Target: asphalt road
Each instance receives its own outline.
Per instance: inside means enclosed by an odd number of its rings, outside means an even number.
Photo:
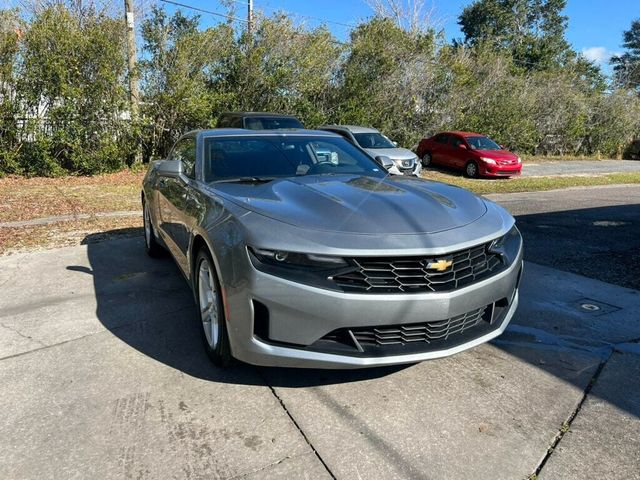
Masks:
[[[619,185],[602,187],[585,187],[544,192],[491,195],[487,196],[509,209],[516,217],[518,225],[525,239],[525,259],[531,261],[627,287],[640,290],[640,185]]]
[[[598,161],[578,160],[573,160],[569,161],[559,161],[536,163],[528,162],[524,162],[523,167],[522,176],[545,176],[568,175],[587,175],[613,173],[636,172],[640,172],[640,161],[636,160],[602,160]]]
[[[60,478],[222,478],[226,479],[317,478],[525,479],[535,473],[542,479],[640,479],[640,322],[640,292],[542,265],[568,268],[577,263],[568,258],[577,235],[583,246],[618,246],[618,235],[610,234],[592,238],[593,221],[622,219],[638,227],[638,186],[501,196],[498,200],[519,216],[530,260],[533,253],[537,263],[526,262],[519,309],[507,332],[495,341],[450,358],[401,367],[351,371],[269,369],[240,365],[224,371],[213,367],[202,350],[192,297],[171,259],[151,260],[144,255],[142,238],[119,239],[42,252],[0,258],[0,468],[0,478],[21,479]],[[535,243],[546,241],[541,229],[562,214],[558,235],[536,251]],[[589,210],[616,208],[617,215],[594,216]],[[614,232],[621,226],[599,226]],[[553,256],[551,248],[565,253]],[[623,240],[632,249],[633,240]]]

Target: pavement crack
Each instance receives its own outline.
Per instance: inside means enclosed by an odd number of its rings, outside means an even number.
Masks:
[[[313,445],[298,423],[289,411],[282,399],[264,375],[261,369],[257,369],[258,374],[262,379],[273,395],[277,400],[282,408],[301,435],[306,443],[323,466],[332,479],[336,480],[336,477],[327,464]]]
[[[245,478],[250,475],[253,475],[260,472],[280,464],[285,461],[291,459],[305,455],[308,453],[302,453],[295,455],[288,455],[276,461],[254,470],[227,478],[226,480],[236,480],[240,479]]]
[[[547,451],[535,470],[529,477],[529,480],[539,478],[541,472],[549,459],[562,440],[564,436],[571,428],[573,422],[581,410],[592,389],[595,385],[602,371],[616,349],[612,348],[608,351],[608,355],[604,358],[601,361],[589,382],[585,388],[582,398],[576,407],[571,413],[566,421],[563,422]]]
[[[20,331],[17,329],[0,322],[0,326],[6,329],[15,333],[21,337],[30,341],[32,341],[36,343],[42,347],[46,347],[47,345],[37,339],[24,334]]]

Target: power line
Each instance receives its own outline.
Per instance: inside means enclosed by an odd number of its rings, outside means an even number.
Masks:
[[[160,0],[161,2],[178,6],[200,12],[205,13],[224,18],[231,20],[239,21],[243,23],[250,23],[246,19],[211,11],[192,6],[190,5],[184,4],[170,0]]]
[[[281,11],[281,12],[300,17],[318,21],[325,23],[337,25],[346,27],[350,28],[354,28],[354,24],[348,24],[330,20],[324,19],[325,18],[311,16],[276,8],[270,7],[264,7],[275,12]]]
[[[263,5],[259,7],[262,9],[270,10],[273,12],[280,12],[285,13],[299,17],[318,21],[326,23],[331,24],[352,28],[354,27],[354,25],[330,20],[324,18],[306,15],[278,8]],[[240,4],[244,6],[247,4],[247,0],[231,0],[232,2]]]

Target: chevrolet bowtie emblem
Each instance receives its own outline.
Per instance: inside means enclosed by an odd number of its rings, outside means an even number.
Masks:
[[[441,259],[435,262],[429,262],[427,265],[427,269],[431,269],[436,270],[441,272],[446,270],[450,267],[452,266],[453,262],[452,260]]]

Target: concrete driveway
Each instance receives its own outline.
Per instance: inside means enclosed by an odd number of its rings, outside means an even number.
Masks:
[[[0,452],[0,478],[22,479],[57,478],[334,478],[525,479],[534,474],[547,479],[640,478],[640,292],[530,262],[526,263],[519,310],[508,331],[494,342],[449,358],[401,367],[351,371],[269,369],[241,365],[222,371],[211,365],[202,349],[192,296],[171,259],[151,260],[144,255],[142,238],[131,238],[0,258]]]

